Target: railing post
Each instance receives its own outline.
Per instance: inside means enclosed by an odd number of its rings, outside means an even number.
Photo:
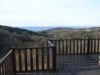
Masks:
[[[53,49],[53,70],[56,70],[56,46],[54,46]]]
[[[88,40],[87,45],[87,54],[90,54],[90,38],[88,38],[87,42]]]
[[[13,52],[12,53],[12,62],[14,75],[16,75],[16,65],[15,54],[15,48],[12,48]]]

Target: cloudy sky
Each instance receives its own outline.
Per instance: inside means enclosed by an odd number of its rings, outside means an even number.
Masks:
[[[100,0],[0,0],[0,24],[2,25],[15,26],[13,27],[20,26],[100,26]]]

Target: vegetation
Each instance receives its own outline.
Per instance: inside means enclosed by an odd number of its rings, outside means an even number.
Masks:
[[[43,34],[49,37],[47,38],[60,39],[70,39],[81,38],[79,39],[83,38],[87,38],[85,39],[90,38],[100,38],[100,28],[98,27],[99,28],[93,27],[95,28],[87,28],[79,29],[65,28],[57,28],[49,30],[47,30],[40,33],[45,33]]]
[[[17,28],[15,28],[4,26],[0,26],[0,53],[2,51],[6,51],[10,49],[10,48],[17,47],[33,47],[33,46],[37,41],[34,40],[40,40],[45,37],[36,32],[25,30]]]
[[[2,51],[6,51],[13,47],[33,47],[38,45],[40,46],[44,46],[44,44],[45,40],[49,38],[50,40],[50,38],[57,39],[68,39],[83,38],[100,38],[100,29],[99,27],[89,28],[74,29],[70,28],[57,28],[43,31],[39,32],[36,32],[22,29],[16,28],[5,26],[0,26],[0,52]]]

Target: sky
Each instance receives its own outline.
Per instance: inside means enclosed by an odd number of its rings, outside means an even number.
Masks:
[[[4,25],[16,27],[23,26],[100,26],[100,0],[0,0],[0,25]]]

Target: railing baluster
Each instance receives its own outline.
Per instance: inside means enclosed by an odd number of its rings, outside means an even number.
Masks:
[[[9,57],[7,60],[7,70],[9,74],[10,70],[10,65],[12,65],[10,61],[9,62]],[[12,59],[12,61],[13,61],[13,60]],[[14,72],[15,72],[15,71],[14,70]]]
[[[80,54],[82,54],[82,40],[80,38]]]
[[[28,69],[27,64],[27,49],[24,49],[24,56],[25,60],[24,58],[25,64],[25,71],[29,70]]]
[[[64,40],[62,40],[62,55],[64,55]]]
[[[71,38],[69,41],[70,49],[69,54],[71,54],[71,49],[72,51],[71,44]]]
[[[97,53],[99,53],[99,38],[98,40],[97,49]]]
[[[86,53],[86,49],[85,38],[84,41],[84,55]]]
[[[3,67],[4,71],[4,75],[6,75],[5,72],[5,62],[3,65],[4,69]]]
[[[97,54],[97,42],[95,38],[95,46],[94,44],[95,48]]]
[[[60,40],[58,40],[59,44],[59,56],[61,51],[60,50]]]
[[[2,67],[0,63],[0,75],[2,75]]]
[[[66,56],[68,53],[68,40],[66,40]]]
[[[30,61],[31,67],[31,71],[33,71],[33,50],[34,49],[30,48]]]
[[[73,54],[75,54],[75,40],[73,40]]]
[[[22,67],[21,58],[21,49],[19,49],[19,70],[22,71]]]
[[[15,49],[13,47],[12,51],[13,49],[12,56],[13,56],[12,59],[13,71],[15,74],[16,70],[16,62],[15,53]]]
[[[95,39],[95,54],[97,51],[97,39]]]
[[[77,40],[77,55],[79,51],[78,40],[77,38]]]
[[[42,48],[42,70],[44,70],[44,48]]]
[[[4,62],[2,65],[2,74],[5,75],[5,73]]]
[[[94,39],[90,39],[90,54],[92,54],[92,52],[94,49]],[[93,48],[91,51],[91,45],[93,41],[93,46],[92,44]],[[91,41],[92,41],[92,42],[91,43]]]
[[[73,39],[71,39],[71,54],[73,54]]]
[[[53,60],[52,64],[53,62],[53,70],[57,69],[56,68],[56,47],[54,46],[52,51],[53,55],[52,60],[53,58],[52,62]]]
[[[57,40],[55,40],[55,44],[54,45],[56,46],[56,50],[57,48]],[[59,50],[57,50],[56,54],[58,51]]]
[[[4,65],[5,75],[6,75],[6,62],[5,60]]]
[[[12,62],[9,61],[9,66],[9,71],[12,72],[12,64],[13,66]],[[10,56],[7,57],[9,58],[7,59],[12,60],[10,58],[12,57]]]
[[[95,52],[96,54],[95,43],[95,39],[93,39],[93,49]]]
[[[72,54],[74,54],[74,40],[72,40]]]
[[[93,49],[94,51],[93,47],[94,45],[93,44],[93,40],[90,39],[90,53],[92,54]]]
[[[49,54],[49,48],[47,48],[47,68],[49,71],[50,66],[50,62],[49,59],[50,61],[49,57],[50,59]]]
[[[39,61],[38,52],[38,48],[36,48],[36,69],[38,72],[39,68]]]
[[[86,41],[88,41],[87,44],[88,44],[87,47],[87,54],[90,54],[90,38]]]
[[[95,53],[96,53],[96,40],[94,39],[92,39],[92,46],[93,50],[92,48],[92,54]]]
[[[83,51],[84,47],[83,48],[84,44],[84,40],[82,38],[82,45],[81,43],[82,49],[82,54],[84,54],[84,49]]]

